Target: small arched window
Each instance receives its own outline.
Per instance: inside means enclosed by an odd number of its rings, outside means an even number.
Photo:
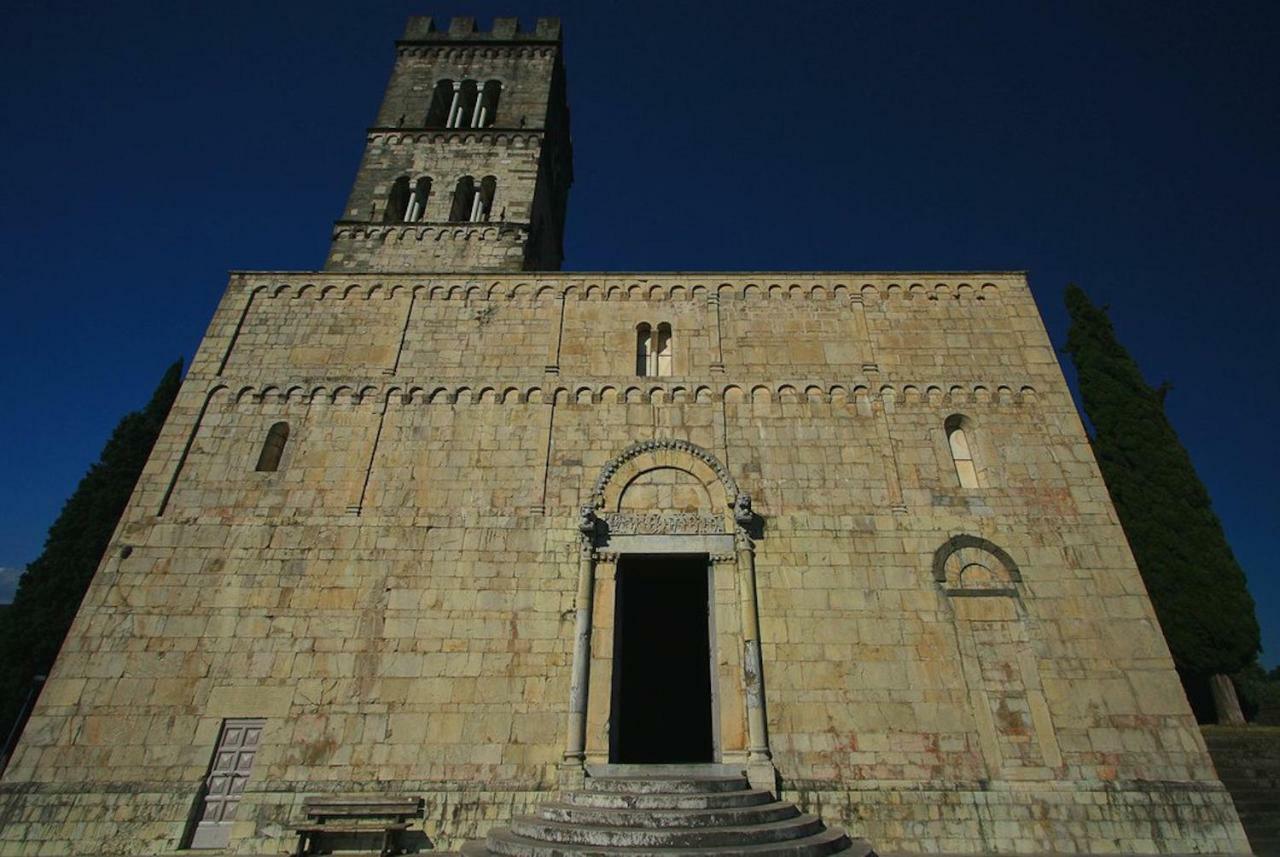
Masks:
[[[476,82],[472,80],[463,80],[457,87],[449,118],[448,127],[453,128],[472,127],[474,123],[473,118],[479,108],[478,89]]]
[[[260,453],[255,470],[259,472],[272,472],[277,471],[289,436],[289,427],[287,422],[275,422],[269,429]]]
[[[496,80],[490,80],[485,83],[482,89],[478,100],[473,127],[489,127],[495,124],[501,87],[501,83]]]
[[[410,179],[406,176],[401,176],[395,180],[388,196],[383,218],[385,223],[404,222],[410,199]]]
[[[417,181],[407,202],[404,220],[410,222],[418,222],[426,219],[426,209],[431,190],[432,183],[430,177],[421,177]]]
[[[440,128],[447,127],[448,121],[455,107],[456,86],[454,81],[446,79],[438,82],[435,86],[425,121],[425,126],[429,128]]]
[[[483,178],[480,183],[479,190],[473,203],[470,220],[474,222],[490,221],[496,187],[496,177],[491,175]]]
[[[477,197],[475,179],[471,176],[463,176],[458,180],[454,193],[449,221],[454,222],[463,222],[469,220]]]
[[[647,377],[650,373],[650,362],[652,331],[649,323],[640,323],[636,329],[636,376],[641,377]]]
[[[658,325],[654,349],[655,355],[655,376],[670,376],[672,372],[672,350],[671,345],[672,333],[671,324],[663,322]]]
[[[980,484],[968,433],[970,426],[969,420],[961,415],[951,415],[945,422],[948,443],[961,488],[979,488]]]

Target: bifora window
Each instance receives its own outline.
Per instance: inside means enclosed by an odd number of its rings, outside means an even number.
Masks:
[[[450,222],[484,222],[490,220],[496,187],[496,177],[486,176],[477,183],[473,177],[468,175],[459,179],[455,189],[450,218]]]
[[[655,327],[646,322],[637,325],[636,366],[636,374],[640,377],[658,377],[672,375],[672,329],[670,323],[662,322]]]
[[[431,128],[484,128],[494,126],[502,84],[496,80],[489,80],[482,84],[474,80],[455,81],[446,78],[436,84],[425,121],[425,126]]]
[[[384,212],[383,220],[388,223],[401,222],[417,222],[426,220],[426,206],[431,193],[432,181],[430,177],[420,177],[410,190],[410,178],[402,175],[393,183]]]

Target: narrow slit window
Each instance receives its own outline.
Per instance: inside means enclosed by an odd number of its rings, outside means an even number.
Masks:
[[[954,415],[946,420],[946,428],[949,447],[961,488],[980,488],[977,470],[973,456],[967,431],[967,420],[960,415]]]
[[[260,453],[255,470],[259,472],[274,472],[278,470],[289,435],[289,427],[287,422],[280,421],[274,424],[269,429]]]

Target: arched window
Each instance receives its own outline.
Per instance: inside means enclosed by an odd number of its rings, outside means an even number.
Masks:
[[[501,87],[501,83],[496,80],[491,80],[484,83],[478,102],[473,127],[489,127],[495,124]]]
[[[483,178],[480,183],[479,190],[473,203],[470,221],[477,222],[490,220],[496,187],[496,177],[491,175]]]
[[[259,472],[272,472],[277,471],[289,436],[289,427],[287,422],[280,421],[273,424],[269,429],[260,453],[255,470]]]
[[[636,376],[641,377],[647,377],[650,373],[650,363],[652,332],[649,323],[640,323],[636,329]]]
[[[478,109],[478,88],[476,82],[471,80],[465,80],[456,86],[456,94],[453,100],[447,128],[471,127],[474,122],[473,117]]]
[[[454,81],[446,79],[437,82],[434,89],[431,102],[426,115],[425,126],[429,128],[440,128],[447,127],[449,118],[452,114],[455,106],[456,85]]]
[[[383,218],[384,222],[404,222],[410,199],[410,185],[408,176],[401,176],[395,180],[388,196]]]
[[[475,182],[473,176],[463,176],[458,180],[454,193],[449,220],[453,222],[462,222],[470,220],[477,196]]]
[[[671,324],[663,322],[658,325],[656,340],[654,346],[655,367],[654,376],[670,376],[672,372],[672,350],[671,345],[672,333]]]
[[[980,485],[967,431],[970,427],[969,420],[962,415],[951,415],[945,422],[948,443],[961,488],[978,488]]]
[[[430,195],[432,183],[430,177],[421,177],[417,181],[407,203],[404,220],[411,222],[418,222],[426,219],[426,207]]]
[[[668,376],[672,374],[672,349],[671,344],[672,334],[671,325],[665,322],[658,324],[656,330],[648,322],[642,322],[637,326],[636,373],[638,377],[653,377]]]

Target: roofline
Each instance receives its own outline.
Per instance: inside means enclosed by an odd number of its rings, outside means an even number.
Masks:
[[[796,277],[800,276],[843,277],[937,277],[1017,276],[1026,277],[1030,272],[1026,269],[990,270],[734,270],[719,269],[576,271],[517,271],[513,272],[465,270],[447,271],[369,271],[339,270],[333,271],[254,269],[231,269],[230,274],[238,275],[313,275],[338,277],[365,276],[405,277],[464,277],[485,279],[502,277],[533,278],[596,277],[619,278],[633,278],[685,276],[698,277],[726,276],[737,277]],[[404,224],[369,224],[375,226]],[[457,224],[463,226],[475,224]]]

